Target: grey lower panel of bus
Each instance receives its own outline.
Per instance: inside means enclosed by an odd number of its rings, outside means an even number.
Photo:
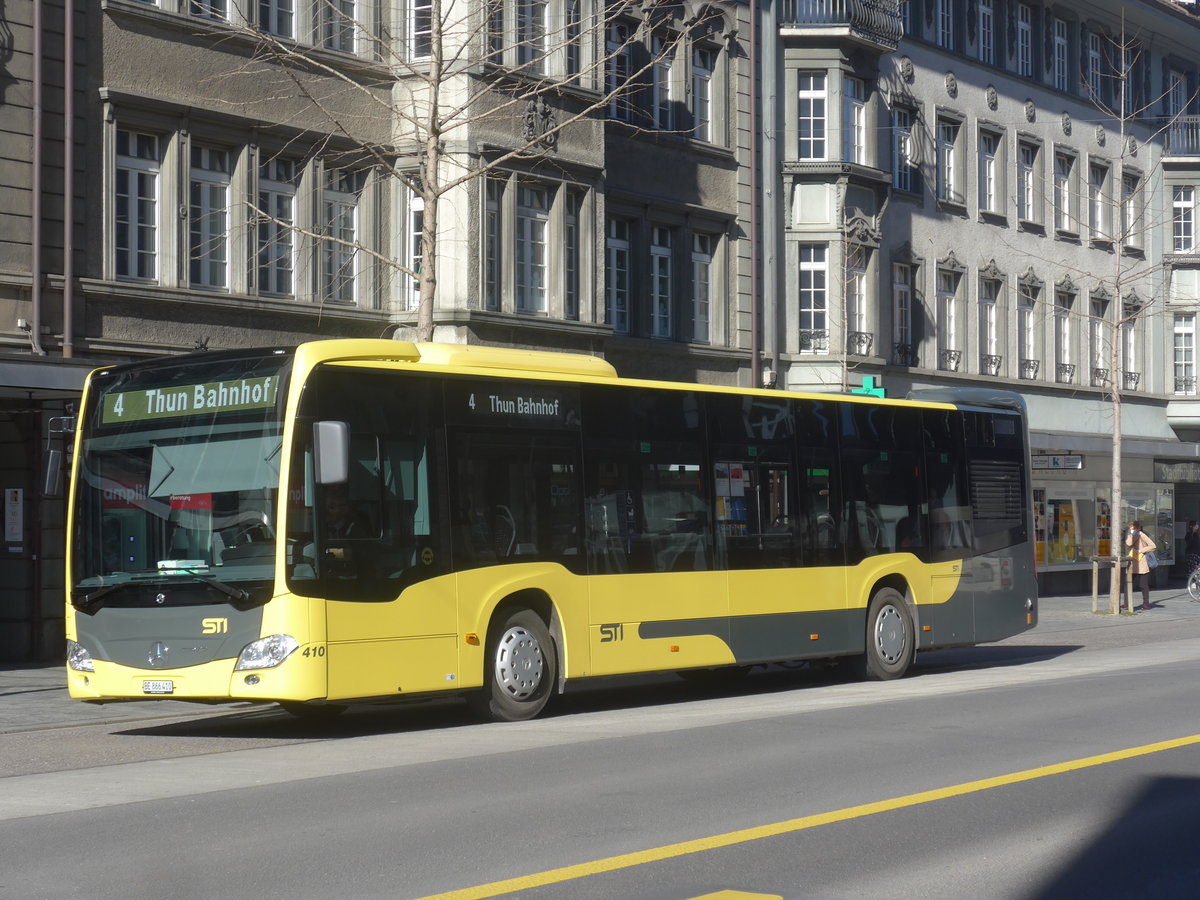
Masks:
[[[182,668],[238,656],[243,646],[261,637],[262,609],[238,610],[228,606],[196,605],[155,608],[104,607],[92,615],[76,614],[77,640],[97,659],[148,670]]]
[[[866,645],[865,609],[769,614],[710,619],[653,621],[639,624],[638,635],[644,639],[713,635],[726,643],[739,664],[862,653]],[[1016,571],[1010,559],[1001,566],[999,558],[978,558],[967,562],[968,572],[947,602],[919,607],[919,621],[914,623],[917,648],[922,650],[995,641],[1021,632],[1036,624],[1036,586],[1032,570]],[[998,580],[990,576],[991,570],[1002,570],[1005,578]],[[1027,618],[1029,611],[1034,613],[1032,624]],[[1032,607],[1026,608],[1026,597],[1032,601]]]

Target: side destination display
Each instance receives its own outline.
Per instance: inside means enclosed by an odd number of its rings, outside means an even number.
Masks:
[[[113,424],[210,413],[222,413],[275,407],[279,377],[267,376],[191,385],[175,385],[109,394],[103,398],[101,424]]]
[[[505,425],[521,427],[578,429],[579,425],[579,393],[572,387],[553,384],[505,381],[472,381],[468,383],[447,383],[445,390],[447,417],[449,421],[459,424],[486,422],[491,425]]]

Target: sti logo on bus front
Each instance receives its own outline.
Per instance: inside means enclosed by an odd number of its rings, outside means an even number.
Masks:
[[[228,618],[218,618],[214,617],[202,619],[202,634],[207,635],[224,634],[228,633]]]

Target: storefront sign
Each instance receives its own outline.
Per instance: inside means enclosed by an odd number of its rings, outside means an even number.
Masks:
[[[1052,455],[1036,454],[1031,456],[1031,462],[1033,470],[1082,470],[1084,466],[1084,457],[1080,455]]]
[[[1165,483],[1200,483],[1200,463],[1192,462],[1162,462],[1156,461],[1154,465],[1155,469],[1155,481]]]

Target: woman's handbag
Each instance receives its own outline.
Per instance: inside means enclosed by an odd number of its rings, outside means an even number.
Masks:
[[[1143,559],[1150,570],[1156,569],[1159,564],[1155,550],[1147,551],[1143,556]]]

